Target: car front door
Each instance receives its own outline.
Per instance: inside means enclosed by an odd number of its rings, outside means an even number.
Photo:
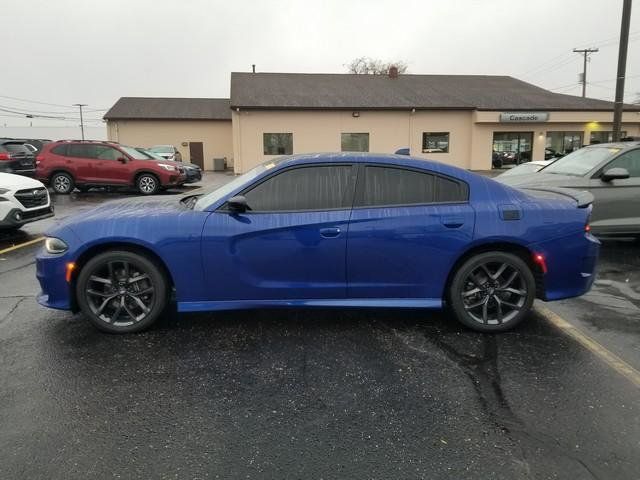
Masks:
[[[112,184],[114,185],[131,183],[131,174],[130,170],[127,166],[128,158],[124,153],[117,149],[106,145],[95,145],[93,156],[96,167],[97,176],[101,183]],[[118,159],[125,159],[124,163]]]
[[[349,229],[347,246],[348,298],[416,299],[423,303],[430,300],[439,304],[443,294],[444,283],[452,264],[466,245],[471,241],[474,229],[475,214],[468,202],[468,185],[461,181],[423,171],[387,166],[363,165],[358,176],[358,184]]]
[[[635,149],[621,154],[602,167],[589,181],[589,190],[594,194],[594,203],[591,219],[591,225],[595,234],[617,234],[636,233],[640,232],[640,149]],[[602,173],[613,168],[625,168],[629,173],[629,178],[605,181],[601,179]]]
[[[202,250],[204,272],[209,288],[209,300],[296,300],[343,299],[346,294],[346,241],[355,184],[355,168],[351,164],[311,165],[290,167],[254,184],[241,193],[246,199],[250,209],[243,213],[233,213],[223,207],[209,216],[203,229]]]

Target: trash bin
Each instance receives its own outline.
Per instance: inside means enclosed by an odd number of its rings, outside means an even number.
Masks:
[[[222,158],[214,158],[213,161],[213,170],[216,171],[225,171],[226,157]]]

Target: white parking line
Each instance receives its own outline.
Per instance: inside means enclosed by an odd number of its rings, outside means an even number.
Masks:
[[[567,321],[544,306],[536,305],[535,309],[548,321],[554,326],[562,331],[600,358],[601,360],[618,373],[632,382],[636,387],[640,387],[640,372],[592,338],[590,337]]]

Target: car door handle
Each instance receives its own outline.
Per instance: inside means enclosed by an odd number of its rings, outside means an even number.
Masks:
[[[340,228],[336,227],[330,227],[326,228],[321,228],[320,231],[320,235],[325,238],[333,238],[339,236],[341,232]]]
[[[444,216],[446,217],[442,217],[441,221],[444,226],[448,228],[458,228],[464,225],[464,220],[462,217],[450,216]]]

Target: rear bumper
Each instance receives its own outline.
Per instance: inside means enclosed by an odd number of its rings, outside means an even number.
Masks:
[[[14,161],[0,161],[0,172],[5,173],[13,174],[22,175],[30,177],[35,177],[36,171],[35,165],[22,165],[20,161]]]
[[[581,235],[574,235],[539,244],[529,246],[533,251],[544,256],[548,270],[542,277],[542,299],[546,301],[557,300],[579,296],[588,292],[591,288],[595,279],[600,247],[600,243],[591,233],[585,233]]]

